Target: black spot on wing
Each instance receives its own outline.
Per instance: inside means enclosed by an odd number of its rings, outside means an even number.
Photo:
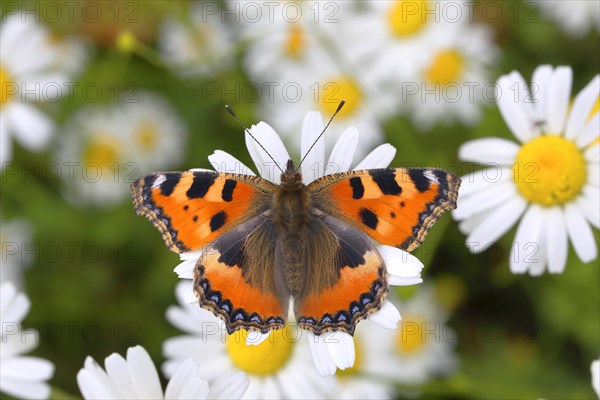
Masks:
[[[210,222],[210,227],[212,233],[222,227],[225,223],[226,221],[227,215],[224,211],[220,211],[211,217]]]
[[[353,191],[352,196],[355,199],[359,199],[363,197],[364,193],[364,187],[362,183],[362,179],[359,177],[351,177],[349,181]]]
[[[372,211],[366,208],[361,208],[359,212],[359,217],[361,218],[361,222],[365,225],[374,230],[377,228],[378,222],[378,218],[376,214]]]
[[[364,255],[368,249],[366,245],[365,239],[357,235],[353,235],[349,234],[339,238],[339,244],[340,246],[337,252],[338,269],[346,267],[354,268],[359,266],[365,264]]]
[[[402,188],[397,184],[395,174],[393,169],[382,169],[378,170],[374,170],[368,171],[374,181],[378,186],[384,195],[398,195],[402,193]]]
[[[211,186],[214,184],[217,175],[216,173],[198,172],[194,172],[194,178],[192,184],[186,193],[188,198],[192,199],[197,198],[203,198],[206,194]]]
[[[233,196],[233,192],[235,188],[237,183],[236,181],[231,179],[227,179],[223,187],[222,192],[222,198],[223,200],[228,202],[232,201]]]
[[[180,173],[166,173],[165,175],[164,173],[165,179],[165,181],[161,184],[160,185],[160,190],[162,195],[166,196],[170,196],[173,192],[178,183],[179,183],[181,175]]]
[[[425,169],[414,168],[410,168],[412,169],[408,169],[408,173],[416,188],[420,192],[424,192],[428,190],[430,186],[431,182],[424,174]]]

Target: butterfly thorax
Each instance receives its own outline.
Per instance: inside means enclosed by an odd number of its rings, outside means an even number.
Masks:
[[[277,231],[277,241],[275,250],[278,290],[280,297],[292,296],[298,298],[303,296],[306,279],[309,223],[311,218],[310,211],[310,193],[302,181],[302,176],[296,169],[291,159],[287,165],[286,171],[281,176],[281,183],[273,198],[273,221]]]

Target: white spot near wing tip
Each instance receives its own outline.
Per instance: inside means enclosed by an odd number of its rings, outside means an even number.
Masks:
[[[155,188],[161,185],[166,180],[166,176],[161,174],[162,175],[158,175],[154,182],[153,181],[152,188]]]
[[[424,171],[424,175],[430,180],[434,182],[439,183],[439,181],[437,177],[431,170],[428,169]]]

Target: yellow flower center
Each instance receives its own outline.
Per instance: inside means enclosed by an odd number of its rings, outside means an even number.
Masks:
[[[413,35],[423,29],[429,15],[426,11],[428,3],[427,1],[402,0],[398,0],[391,6],[388,15],[388,21],[389,27],[393,34],[398,37],[405,37]]]
[[[146,122],[142,122],[139,126],[134,135],[137,144],[144,150],[151,150],[155,148],[158,140],[158,133],[156,125],[154,123]]]
[[[426,322],[418,318],[412,318],[408,318],[403,320],[400,328],[398,329],[396,337],[396,349],[399,354],[404,355],[414,354],[423,348],[426,343],[426,335],[423,329],[426,329],[425,323]]]
[[[109,168],[117,162],[119,150],[117,142],[106,135],[100,135],[93,139],[92,139],[83,153],[83,162],[87,164],[91,164],[93,163],[98,165],[103,169]]]
[[[9,102],[9,101],[14,95],[13,89],[15,84],[12,77],[9,73],[8,70],[0,65],[0,107]],[[12,88],[8,88],[12,86]]]
[[[351,79],[347,77],[342,76],[337,78],[327,80],[321,87],[320,99],[321,101],[320,105],[323,112],[327,115],[332,115],[336,110],[341,100],[345,100],[346,102],[344,106],[337,115],[341,118],[351,116],[359,107],[363,97],[363,94],[355,82]]]
[[[463,72],[464,66],[464,60],[460,53],[454,50],[445,50],[437,53],[434,58],[430,66],[425,72],[425,76],[428,81],[435,84],[445,85],[458,81]]]
[[[289,57],[294,58],[298,58],[301,56],[306,44],[305,41],[305,36],[303,31],[301,27],[297,24],[290,25],[290,27],[285,45],[285,52]]]
[[[586,180],[586,163],[583,155],[573,142],[558,136],[550,135],[543,135],[522,146],[517,155],[516,162],[513,167],[514,177],[519,192],[529,201],[546,206],[551,206],[566,203],[579,194]]]
[[[271,331],[268,338],[257,346],[251,345],[246,345],[247,330],[240,330],[227,337],[226,346],[230,358],[234,364],[243,371],[249,374],[258,375],[269,375],[278,371],[284,367],[292,355],[295,335],[289,335],[289,328],[285,328],[287,329]]]

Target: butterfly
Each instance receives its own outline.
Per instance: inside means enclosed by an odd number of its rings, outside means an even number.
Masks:
[[[386,266],[376,247],[377,242],[411,252],[421,244],[430,228],[444,212],[455,208],[460,179],[445,170],[426,168],[385,168],[337,173],[325,176],[305,185],[298,168],[289,160],[278,185],[257,176],[201,170],[178,172],[157,172],[144,177],[131,184],[135,212],[148,218],[160,232],[169,249],[179,254],[202,249],[202,254],[194,268],[193,288],[201,307],[210,311],[223,320],[229,334],[239,329],[258,330],[265,334],[270,330],[283,328],[291,307],[299,327],[318,335],[328,331],[343,331],[353,335],[357,323],[379,309],[388,292]]]

